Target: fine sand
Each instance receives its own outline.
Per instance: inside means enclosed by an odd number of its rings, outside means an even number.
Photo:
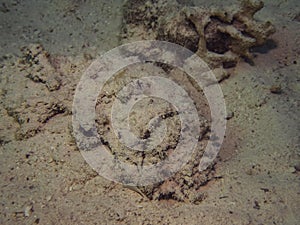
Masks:
[[[300,72],[300,2],[296,0],[265,0],[265,7],[255,16],[261,20],[270,20],[275,26],[277,31],[266,46],[255,50],[254,66],[241,61],[230,77],[221,83],[228,113],[226,136],[215,169],[214,179],[201,188],[206,197],[198,204],[179,202],[171,200],[151,201],[133,189],[117,184],[98,175],[85,161],[75,143],[72,134],[72,102],[76,86],[84,72],[96,57],[119,45],[122,20],[122,1],[76,0],[51,0],[47,1],[33,0],[2,0],[0,4],[0,177],[0,224],[7,224],[263,224],[298,224],[300,220],[300,184],[299,180],[300,160]],[[185,1],[198,6],[222,6],[221,1]],[[35,63],[32,57],[35,53],[40,63]],[[231,0],[222,5],[229,5],[239,2]]]

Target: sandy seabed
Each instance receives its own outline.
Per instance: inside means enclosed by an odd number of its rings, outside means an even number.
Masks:
[[[296,224],[300,221],[299,175],[300,161],[299,117],[300,107],[300,77],[299,68],[300,43],[299,0],[277,1],[265,0],[265,6],[257,15],[258,19],[272,21],[276,28],[276,33],[271,37],[275,44],[255,53],[254,66],[243,62],[239,62],[229,79],[224,80],[221,84],[228,112],[233,117],[228,120],[226,137],[214,169],[214,178],[201,188],[206,197],[198,204],[187,203],[170,200],[150,200],[136,191],[105,179],[97,174],[84,160],[77,148],[72,135],[72,102],[76,86],[83,73],[95,58],[120,44],[120,32],[122,21],[122,1],[70,0],[61,1],[57,0],[41,1],[36,0],[10,1],[3,0],[0,5],[0,88],[0,162],[1,184],[0,224]],[[222,5],[220,1],[193,1],[196,6]],[[232,0],[222,4],[238,3]],[[192,1],[178,1],[188,3]]]

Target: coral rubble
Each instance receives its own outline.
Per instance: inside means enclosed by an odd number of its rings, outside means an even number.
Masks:
[[[276,32],[274,26],[269,22],[263,22],[257,21],[254,17],[255,13],[262,9],[264,5],[262,1],[250,0],[245,0],[241,2],[240,6],[231,9],[213,8],[195,7],[190,4],[184,6],[177,2],[166,0],[146,0],[140,1],[132,0],[128,0],[125,5],[124,12],[124,22],[121,36],[123,43],[139,40],[146,40],[153,39],[167,41],[175,43],[185,47],[194,52],[199,56],[215,71],[218,81],[220,81],[228,76],[228,69],[235,67],[241,58],[251,63],[253,57],[251,53],[252,48],[258,46],[263,45],[270,35]],[[210,180],[214,178],[213,166],[203,172],[199,173],[197,166],[203,150],[201,148],[196,150],[193,159],[180,171],[176,175],[161,183],[146,187],[140,187],[140,191],[151,199],[171,199],[188,202],[196,203],[205,198],[205,194],[200,187],[204,185]],[[169,76],[174,76],[177,72],[174,69]]]

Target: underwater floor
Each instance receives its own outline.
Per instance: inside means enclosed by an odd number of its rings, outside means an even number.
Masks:
[[[162,36],[168,40],[174,34],[179,43],[186,34],[196,38],[189,42],[182,41],[192,48],[199,32],[196,25],[190,26],[190,21],[176,24],[183,17],[175,10],[201,8],[204,14],[213,8],[230,12],[240,7],[241,1],[230,0],[225,2],[219,1],[187,0],[127,1],[137,7],[124,5],[124,1],[74,0],[1,0],[0,5],[0,202],[0,224],[7,224],[295,224],[299,224],[300,218],[300,121],[300,2],[296,0],[264,0],[264,7],[255,14],[255,21],[270,21],[276,29],[276,33],[270,35],[263,45],[249,48],[254,58],[250,62],[239,55],[240,51],[234,47],[238,42],[218,40],[214,44],[233,51],[238,57],[231,68],[220,68],[231,76],[217,77],[226,105],[226,134],[219,153],[211,166],[204,172],[198,172],[199,161],[197,152],[185,169],[162,182],[145,188],[125,185],[99,175],[85,160],[75,141],[72,124],[72,108],[77,85],[91,64],[101,55],[122,44],[138,40],[155,39],[165,29],[159,29],[160,17],[168,25],[169,20],[176,25],[171,27],[170,36]],[[124,156],[122,151],[127,149],[117,144],[117,140],[108,133],[111,124],[106,118],[110,113],[108,106],[112,106],[112,99],[119,99],[115,95],[116,90],[120,90],[128,77],[138,77],[142,74],[167,73],[167,77],[173,75],[196,100],[195,105],[202,120],[203,136],[199,143],[199,154],[204,154],[201,146],[209,140],[211,130],[203,128],[212,121],[202,90],[189,89],[190,81],[181,77],[181,72],[163,66],[135,67],[119,74],[128,76],[113,84],[109,84],[97,100],[96,113],[97,129],[110,151],[133,164],[153,163],[171,153],[176,144],[176,135],[171,132],[168,146],[161,145],[161,152],[143,154],[143,160],[139,161],[138,154]],[[132,115],[131,124],[136,135],[146,140],[152,133],[143,127],[153,115],[158,115],[176,132],[176,113],[170,113],[174,108],[157,100],[144,101],[133,109],[138,114],[145,104],[148,110],[139,116]],[[215,61],[197,47],[199,55],[213,65]],[[185,33],[171,33],[181,26],[189,26]],[[164,11],[168,4],[176,9]],[[242,29],[242,23],[236,26]]]

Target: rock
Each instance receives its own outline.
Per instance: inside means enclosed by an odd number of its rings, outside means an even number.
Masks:
[[[270,92],[274,94],[281,94],[282,93],[282,89],[280,85],[274,85],[270,87]]]
[[[24,215],[25,217],[29,217],[31,213],[33,210],[33,206],[31,205],[27,206],[26,206],[24,210]]]
[[[294,166],[295,170],[299,172],[300,170],[300,162],[296,163]]]
[[[233,119],[234,113],[235,112],[229,111],[228,113],[227,111],[226,120],[230,120],[232,117]]]

